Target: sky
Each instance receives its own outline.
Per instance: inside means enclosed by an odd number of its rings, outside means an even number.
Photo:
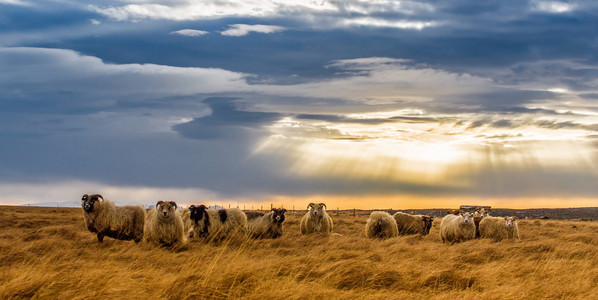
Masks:
[[[254,0],[157,1],[139,0],[0,0],[0,204],[78,201],[83,193],[99,193],[119,204],[151,204],[163,199],[186,205],[199,203],[253,207],[269,205],[303,208],[310,202],[324,202],[334,208],[433,208],[475,204],[517,208],[598,206],[598,1],[518,1]]]

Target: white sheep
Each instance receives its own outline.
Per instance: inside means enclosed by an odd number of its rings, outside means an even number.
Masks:
[[[114,203],[104,199],[101,195],[97,194],[88,195],[84,194],[81,199],[82,203],[83,213],[85,223],[89,231],[97,234],[97,238],[99,242],[103,242],[104,235],[115,239],[124,240],[134,240],[137,244],[143,237],[143,233],[145,217],[145,209],[141,206],[115,206]]]
[[[183,245],[186,241],[184,233],[184,225],[180,215],[176,210],[177,204],[173,201],[166,202],[164,201],[158,201],[155,208],[149,211],[148,211],[144,228],[144,241],[161,246],[178,246]]]
[[[471,213],[462,212],[458,215],[448,214],[442,220],[440,226],[440,237],[443,243],[446,242],[450,242],[451,244],[467,240],[474,239],[476,230],[473,218]]]
[[[519,239],[519,235],[517,221],[517,217],[486,217],[481,220],[479,225],[480,235],[481,238],[493,238],[498,241],[504,239]]]
[[[397,224],[395,220],[389,213],[382,211],[373,211],[370,215],[366,223],[365,229],[365,233],[366,237],[371,238],[389,238],[398,236],[398,231]]]
[[[326,209],[326,205],[323,203],[316,204],[310,203],[307,208],[308,208],[308,212],[303,216],[300,222],[300,230],[302,234],[317,233],[328,235],[332,234],[333,226],[333,222],[331,217],[327,214]]]
[[[413,215],[400,212],[396,212],[393,216],[397,224],[398,232],[400,235],[404,235],[417,234],[425,235],[429,234],[431,228],[433,223],[434,218],[426,215]]]
[[[239,234],[245,235],[247,231],[247,218],[244,212],[238,208],[226,209],[221,209],[217,210],[213,209],[209,209],[204,205],[191,205],[189,208],[189,218],[191,221],[191,228],[188,233],[189,237],[199,237],[217,241]]]

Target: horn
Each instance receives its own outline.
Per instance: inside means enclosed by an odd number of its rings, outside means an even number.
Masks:
[[[158,201],[156,205],[156,209],[159,205],[160,207],[163,202],[164,204],[164,201]]]
[[[102,199],[103,202],[104,200],[105,199],[101,196],[103,195],[97,194],[97,197]]]
[[[324,206],[327,210],[327,207],[325,203],[319,203],[320,206]]]
[[[179,206],[177,206],[176,202],[172,201],[169,201],[169,202],[175,209]]]
[[[309,209],[309,208],[314,206],[316,204],[312,203],[309,203],[307,207],[308,211]]]

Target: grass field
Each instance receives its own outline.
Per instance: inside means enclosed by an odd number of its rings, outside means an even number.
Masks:
[[[224,242],[218,245],[192,242],[180,251],[175,252],[129,241],[119,241],[108,238],[101,244],[84,227],[81,209],[56,208],[9,207],[0,207],[0,299],[21,298],[219,298],[292,299],[315,298],[326,299],[333,298],[438,298],[443,299],[468,298],[498,299],[513,298],[598,298],[598,222],[521,220],[519,226],[521,241],[506,241],[476,240],[450,246],[441,243],[438,235],[439,219],[435,223],[429,236],[411,236],[382,240],[367,240],[363,232],[367,217],[333,216],[335,231],[343,235],[326,238],[319,236],[301,236],[299,232],[299,215],[289,213],[282,238],[275,240],[238,240]]]

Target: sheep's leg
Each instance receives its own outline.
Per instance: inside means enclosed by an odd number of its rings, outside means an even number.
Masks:
[[[97,233],[97,238],[100,243],[103,242],[104,235],[99,233]]]

